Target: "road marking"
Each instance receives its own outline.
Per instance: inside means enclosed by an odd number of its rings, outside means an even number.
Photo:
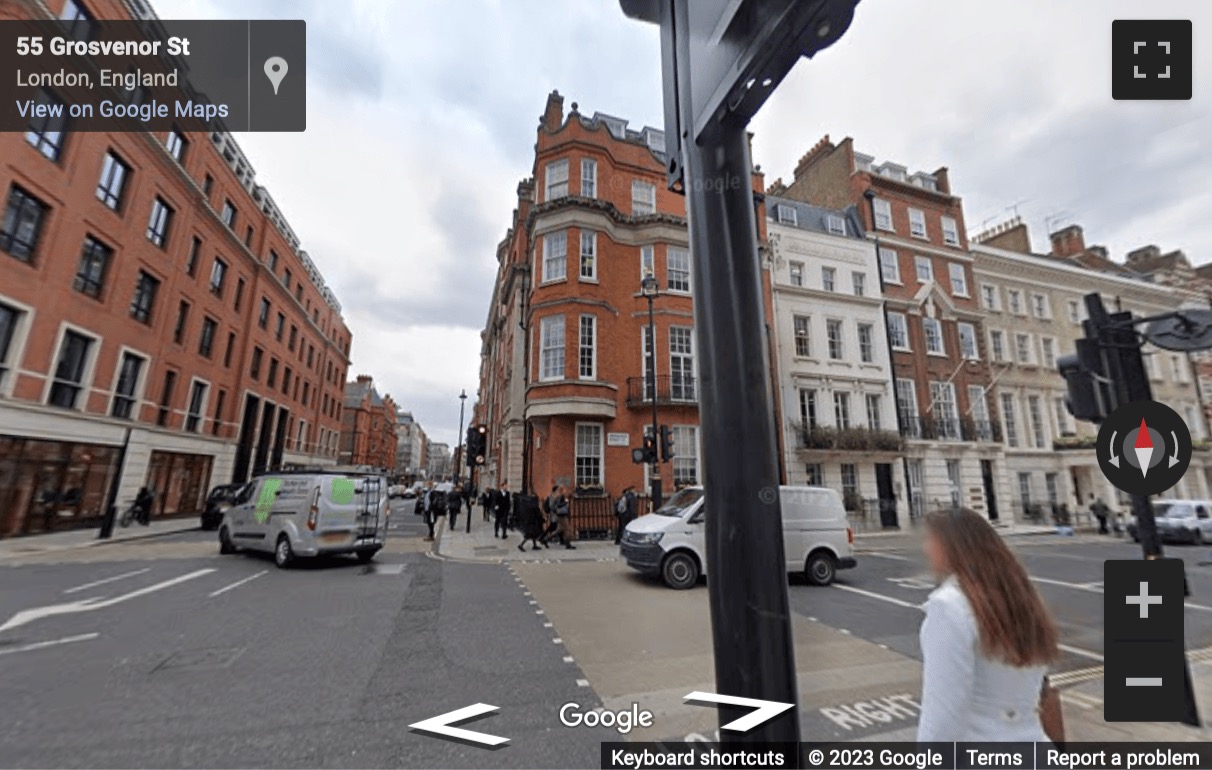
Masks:
[[[552,640],[554,644],[562,644],[563,642],[562,638],[557,637]]]
[[[1092,651],[1060,643],[1057,644],[1058,648],[1064,651],[1077,656],[1084,657],[1102,662],[1104,659],[1103,655]]]
[[[869,552],[857,551],[860,555],[906,562],[914,561],[914,559],[902,555],[884,552]]]
[[[837,589],[865,596],[883,601],[900,606],[921,611],[922,607],[921,605],[869,591],[855,587],[846,585],[835,584],[832,586]]]
[[[91,633],[58,639],[28,644],[12,648],[4,649],[0,649],[0,656],[10,654],[38,650],[60,645],[95,639],[99,637],[99,633]]]
[[[130,593],[107,599],[96,597],[63,604],[31,608],[17,612],[0,627],[0,632],[23,625],[44,617],[88,611],[109,607],[128,600],[164,589],[213,572],[214,568],[205,568],[130,592]]]
[[[849,731],[869,728],[876,725],[886,725],[895,721],[914,722],[920,714],[921,706],[912,693],[901,693],[858,702],[819,708],[818,712],[839,727]]]
[[[578,686],[583,687],[589,687],[590,685],[589,681],[585,679],[577,679],[576,682]]]
[[[239,587],[256,579],[268,573],[268,570],[266,569],[221,588],[209,594],[210,599]]]
[[[482,703],[478,703],[409,725],[412,729],[433,734],[440,737],[448,737],[481,745],[495,746],[507,743],[511,739],[456,727],[452,725],[470,720],[476,717],[498,711],[498,707]]]
[[[694,691],[684,697],[684,701],[739,706],[755,709],[742,717],[720,726],[720,729],[744,733],[768,721],[778,715],[794,707],[794,704],[698,691]]]
[[[71,594],[130,577],[136,576],[150,571],[150,567],[133,571],[98,580],[70,588],[63,591],[64,594]]]
[[[571,656],[564,656],[563,660],[564,660],[565,663],[573,663],[575,659]]]

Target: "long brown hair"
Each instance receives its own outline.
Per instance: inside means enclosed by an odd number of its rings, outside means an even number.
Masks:
[[[1039,594],[1030,580],[1025,569],[991,525],[980,515],[969,509],[952,509],[930,513],[925,517],[926,525],[941,546],[946,563],[969,601],[978,625],[981,648],[986,656],[1017,666],[1042,665],[1055,660],[1058,655],[1058,632]]]

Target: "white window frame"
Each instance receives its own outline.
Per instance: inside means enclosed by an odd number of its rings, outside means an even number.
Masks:
[[[866,273],[863,271],[851,271],[852,287],[853,295],[861,297],[866,296]]]
[[[1041,335],[1040,340],[1041,364],[1051,369],[1056,367],[1056,357],[1057,343],[1055,338]]]
[[[922,210],[913,208],[908,209],[909,228],[910,236],[918,239],[927,240],[928,238],[926,224],[925,214]]]
[[[189,387],[186,392],[186,400],[184,412],[184,418],[181,425],[181,431],[188,433],[201,434],[205,433],[210,394],[212,389],[210,382],[198,377],[191,377]],[[198,385],[203,386],[201,402],[197,415],[191,411],[193,395]],[[190,429],[189,424],[192,418],[197,418],[196,428]]]
[[[847,234],[846,222],[843,217],[835,214],[828,214],[826,218],[826,224],[828,232],[832,234],[843,236]]]
[[[1075,324],[1080,324],[1082,320],[1081,315],[1081,304],[1079,300],[1073,299],[1067,301],[1069,320]]]
[[[642,180],[632,180],[632,216],[638,216],[656,214],[656,185]]]
[[[853,417],[850,400],[850,391],[833,390],[834,426],[840,430],[847,430],[853,427]]]
[[[1033,316],[1038,319],[1044,320],[1048,320],[1052,318],[1051,305],[1050,300],[1046,294],[1040,293],[1033,293],[1031,296],[1031,311]]]
[[[789,285],[797,287],[804,287],[804,263],[797,261],[789,261]]]
[[[885,312],[890,344],[894,350],[903,351],[911,351],[911,343],[908,331],[907,316],[903,313],[890,311]],[[897,344],[897,335],[894,329],[899,328],[904,345]],[[894,318],[899,320],[894,322]]]
[[[668,292],[676,294],[690,294],[693,286],[690,253],[688,249],[674,246],[666,246],[666,284]],[[685,274],[684,289],[680,280],[677,287],[673,286],[675,273],[680,276]],[[684,264],[684,268],[680,265],[675,269],[675,256],[677,262]]]
[[[671,400],[679,402],[694,402],[697,398],[697,358],[696,341],[693,327],[676,325],[672,325],[667,329],[669,354],[670,392]],[[674,345],[677,338],[687,341],[686,350],[675,350]],[[685,366],[688,359],[689,367]]]
[[[1027,398],[1028,410],[1028,418],[1030,423],[1032,442],[1033,447],[1039,449],[1047,448],[1048,427],[1039,394],[1029,394]]]
[[[969,293],[967,277],[962,263],[951,262],[948,268],[951,291],[954,296],[963,297],[968,297]]]
[[[845,359],[845,349],[844,338],[845,334],[843,320],[834,318],[832,319],[826,319],[826,331],[827,353],[829,359],[835,361],[840,361]]]
[[[561,230],[543,235],[543,256],[541,268],[542,283],[546,284],[567,281],[567,230]],[[557,244],[562,244],[562,254],[553,253]]]
[[[106,415],[114,419],[124,419],[113,415],[115,403],[118,397],[117,390],[125,358],[128,354],[133,357],[139,357],[142,361],[133,391],[130,396],[121,396],[131,401],[131,415],[128,419],[135,421],[139,419],[141,408],[143,403],[145,390],[151,367],[151,356],[140,350],[122,344],[118,349],[109,395],[109,400],[106,411]]]
[[[873,217],[875,229],[893,232],[895,230],[890,201],[879,198],[873,198],[872,203]]]
[[[684,472],[687,466],[692,468],[692,483],[701,484],[705,482],[702,477],[701,454],[700,449],[701,433],[698,426],[692,425],[672,425],[672,429],[674,437],[676,451],[671,470],[674,486],[688,478]]]
[[[999,329],[989,329],[989,347],[991,360],[995,362],[1009,362],[1013,359],[1007,356],[1007,340],[1005,332]],[[994,340],[1000,340],[1000,343],[995,343]]]
[[[0,396],[10,396],[15,386],[16,374],[20,369],[23,361],[26,344],[33,319],[36,311],[32,307],[17,301],[6,295],[0,295],[0,304],[4,304],[16,312],[14,327],[4,359],[0,360],[0,364],[4,371],[0,373]]]
[[[836,292],[837,282],[837,273],[836,268],[824,265],[821,269],[821,287],[823,291],[832,292]]]
[[[540,360],[539,365],[540,381],[556,381],[565,379],[566,373],[566,332],[564,316],[558,314],[543,317],[540,321],[539,328],[540,339],[539,352]]]
[[[798,226],[798,214],[795,208],[788,204],[776,204],[776,215],[778,223],[794,226]]]
[[[792,330],[793,352],[796,357],[804,358],[811,357],[812,352],[811,316],[800,314],[792,315]],[[804,342],[803,348],[801,351],[800,340]],[[801,320],[803,321],[802,328],[803,333],[801,335]]]
[[[1018,332],[1014,332],[1014,362],[1019,365],[1033,365],[1037,364],[1034,340],[1032,333]],[[1022,356],[1025,349],[1026,357]]]
[[[1003,439],[1008,447],[1017,448],[1019,445],[1017,425],[1017,404],[1013,394],[1003,392],[1000,399],[1003,425]]]
[[[934,282],[934,272],[933,263],[930,257],[923,255],[914,255],[915,278],[919,283]],[[926,278],[922,277],[925,272]]]
[[[1010,313],[1016,315],[1026,315],[1026,309],[1023,303],[1023,295],[1021,290],[1015,289],[1007,289],[1007,308]]]
[[[581,197],[596,199],[597,195],[597,161],[592,158],[582,158],[581,163]]]
[[[874,338],[874,325],[870,323],[857,323],[857,334],[860,357],[860,362],[865,363],[874,363],[874,349],[875,345]]]
[[[602,423],[590,422],[576,422],[574,432],[574,456],[573,479],[575,487],[581,487],[580,466],[581,459],[595,460],[597,464],[597,480],[588,482],[583,486],[598,486],[605,487],[605,460],[604,445],[605,431]],[[582,453],[582,448],[588,448],[591,453],[587,454]],[[585,434],[596,434],[596,442],[591,441],[593,437]],[[583,434],[587,440],[583,442]]]
[[[940,220],[943,241],[945,245],[960,247],[960,240],[958,234],[958,224],[955,218],[947,216],[941,216]]]
[[[655,278],[655,246],[651,245],[644,245],[640,247],[640,277],[642,279],[650,274]]]
[[[597,270],[598,255],[597,242],[597,232],[592,230],[580,229],[580,250],[578,262],[578,277],[580,281],[597,283],[598,279]],[[587,263],[589,268],[587,273],[586,269]]]
[[[1052,400],[1057,429],[1059,435],[1073,435],[1072,418],[1068,410],[1066,397],[1062,396],[1054,396]]]
[[[979,345],[977,339],[976,329],[973,324],[965,322],[959,322],[957,325],[957,333],[959,341],[960,353],[964,359],[973,361],[980,360],[979,349]]]
[[[546,163],[544,174],[544,201],[548,202],[568,196],[569,176],[569,163],[567,157]]]
[[[597,356],[596,352],[597,332],[596,316],[589,314],[584,314],[579,317],[578,334],[578,378],[582,380],[597,380]],[[585,367],[587,353],[589,369],[587,374]],[[588,330],[588,342],[585,336]]]
[[[88,399],[93,387],[96,367],[103,339],[102,335],[72,323],[62,322],[57,333],[45,379],[40,403],[59,409],[64,408],[52,405],[49,400],[51,391],[56,380],[56,372],[66,334],[71,332],[91,339],[78,387],[77,399],[70,411],[86,411]]]
[[[896,250],[880,246],[878,255],[879,261],[880,274],[884,282],[898,285],[902,284],[899,266],[899,256]]]
[[[987,283],[980,283],[981,299],[981,305],[984,310],[997,312],[1001,310],[1000,291],[998,285]]]
[[[922,321],[923,337],[925,341],[926,354],[931,355],[946,355],[946,345],[943,333],[943,327],[941,322],[937,319],[927,317],[923,317]],[[930,328],[934,328],[937,333],[936,337],[938,345],[937,349],[932,349],[931,340]]]
[[[868,429],[872,431],[883,431],[883,423],[882,395],[878,393],[866,393],[864,399],[864,405],[866,413],[867,423]]]

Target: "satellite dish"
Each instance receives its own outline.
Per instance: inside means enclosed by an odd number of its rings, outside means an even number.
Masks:
[[[1189,352],[1212,348],[1212,310],[1204,309],[1177,310],[1172,316],[1150,323],[1144,332],[1144,337],[1157,347],[1172,351]]]

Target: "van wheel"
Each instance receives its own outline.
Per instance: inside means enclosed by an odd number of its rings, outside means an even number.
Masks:
[[[238,550],[231,539],[230,533],[227,527],[222,527],[219,532],[220,554],[227,555],[234,554]]]
[[[683,552],[671,554],[666,558],[662,567],[662,577],[668,587],[679,590],[685,590],[694,587],[697,583],[700,571],[697,563],[691,555]]]
[[[834,582],[836,575],[836,565],[833,556],[825,551],[819,551],[810,555],[806,563],[805,576],[810,583],[820,586],[827,586]]]
[[[373,560],[377,552],[374,550],[364,550],[356,552],[356,556],[358,561],[363,564],[367,564]]]
[[[285,569],[291,565],[295,559],[289,538],[286,534],[281,534],[277,541],[274,553],[275,564],[280,568]]]

